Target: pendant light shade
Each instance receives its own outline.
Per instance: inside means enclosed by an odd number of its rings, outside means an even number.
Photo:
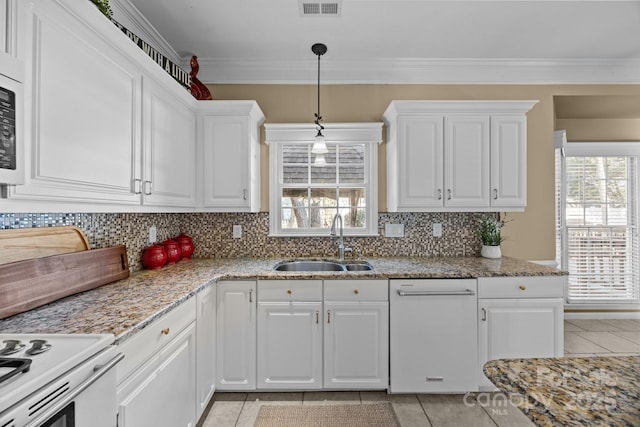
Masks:
[[[322,118],[320,114],[320,57],[327,52],[327,46],[321,43],[317,43],[312,46],[312,51],[318,58],[318,74],[317,97],[318,108],[315,114],[315,122],[317,129],[317,133],[315,137],[311,152],[316,155],[314,165],[317,166],[322,166],[326,165],[326,160],[324,156],[328,151],[322,131],[324,128],[321,123]]]

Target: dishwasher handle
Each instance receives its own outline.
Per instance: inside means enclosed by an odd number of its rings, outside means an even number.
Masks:
[[[447,291],[429,290],[418,290],[412,291],[399,289],[397,292],[399,296],[472,296],[476,293],[471,289]]]

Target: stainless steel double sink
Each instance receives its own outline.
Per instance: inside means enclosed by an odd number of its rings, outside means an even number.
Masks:
[[[352,262],[323,261],[303,260],[296,260],[292,261],[284,261],[280,262],[274,266],[274,271],[299,272],[332,272],[349,271],[353,272],[358,271],[369,271],[373,270],[373,266],[366,262],[350,261]]]

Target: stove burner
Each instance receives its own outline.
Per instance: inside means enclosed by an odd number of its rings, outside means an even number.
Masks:
[[[35,355],[46,352],[47,351],[51,348],[51,344],[48,344],[46,340],[37,339],[29,341],[32,345],[30,348],[25,351],[25,354],[30,355]]]
[[[31,359],[13,358],[0,358],[0,368],[15,368],[4,375],[0,376],[0,383],[5,381],[20,373],[24,372],[25,373],[29,371],[31,363]]]
[[[6,346],[1,349],[0,350],[0,355],[8,355],[16,353],[22,350],[25,346],[25,344],[22,344],[19,340],[15,340],[9,339],[11,340],[4,340],[3,342]]]

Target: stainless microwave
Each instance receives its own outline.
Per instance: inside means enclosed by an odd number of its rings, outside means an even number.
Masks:
[[[23,99],[22,84],[10,78],[0,74],[0,184],[24,184],[24,147],[23,126]]]

